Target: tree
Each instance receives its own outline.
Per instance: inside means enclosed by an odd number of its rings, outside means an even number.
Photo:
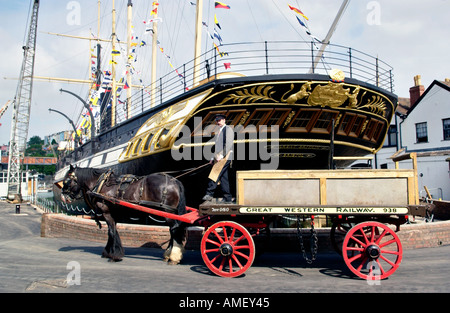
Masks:
[[[42,145],[44,144],[44,140],[43,140],[38,136],[34,136],[32,137],[31,137],[27,144],[27,148],[25,152],[25,155],[28,156],[36,156],[41,157],[46,155],[46,154],[42,149]]]

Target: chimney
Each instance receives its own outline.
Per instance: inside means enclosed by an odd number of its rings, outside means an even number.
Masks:
[[[410,91],[410,104],[411,106],[415,105],[416,102],[424,92],[424,87],[421,83],[421,77],[420,75],[416,75],[414,78],[414,86],[410,88],[409,93]]]

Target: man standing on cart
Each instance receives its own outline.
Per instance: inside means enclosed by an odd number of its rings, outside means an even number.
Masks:
[[[215,118],[216,122],[219,127],[219,130],[215,137],[215,144],[214,157],[210,160],[210,164],[214,164],[213,168],[209,177],[210,180],[207,187],[206,194],[203,198],[204,201],[209,201],[213,199],[213,196],[219,181],[223,195],[222,203],[232,203],[232,197],[229,184],[228,175],[233,155],[233,146],[234,134],[233,129],[226,124],[226,116],[222,114],[218,114]]]

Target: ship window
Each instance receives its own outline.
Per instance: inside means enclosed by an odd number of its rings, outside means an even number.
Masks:
[[[267,127],[278,125],[278,126],[282,124],[288,115],[290,111],[290,109],[275,109],[268,119],[266,123]]]
[[[137,155],[138,153],[138,149],[142,141],[142,138],[138,138],[140,139],[136,140],[134,144],[133,143],[132,155]]]
[[[363,138],[366,140],[371,140],[373,136],[373,134],[377,125],[378,124],[376,120],[372,119],[371,119],[367,126],[365,131],[364,134]]]
[[[149,133],[145,138],[144,140],[142,151],[145,152],[149,151],[150,149],[151,144],[153,136],[153,133]]]
[[[130,155],[130,153],[132,149],[131,149],[133,146],[133,142],[129,142],[125,153],[125,155],[124,153],[125,157],[129,157]]]
[[[358,115],[354,121],[350,128],[350,134],[348,135],[358,137],[362,128],[363,125],[366,118],[365,116]]]
[[[245,112],[245,110],[230,110],[226,115],[226,124],[231,126],[231,125],[235,126],[237,125],[244,114]]]
[[[364,134],[364,137],[362,137],[366,140],[369,140],[375,142],[376,142],[381,134],[383,127],[383,123],[374,119],[371,119],[369,123]]]
[[[342,135],[348,135],[349,131],[349,130],[356,115],[355,114],[347,113],[346,113],[340,124],[337,134]]]
[[[331,121],[337,117],[338,113],[333,111],[323,110],[320,115],[315,124],[312,130],[313,132],[326,133],[330,133],[331,129]]]
[[[383,130],[383,123],[379,122],[378,123],[376,127],[376,129],[373,136],[373,141],[377,141],[379,138],[381,134],[382,128]]]
[[[257,129],[259,125],[264,125],[264,124],[272,110],[270,109],[257,109],[253,111],[253,112],[246,123],[245,126],[246,128],[248,125],[252,125],[256,126]]]
[[[286,131],[295,132],[309,132],[311,128],[311,127],[314,123],[316,118],[320,111],[319,111],[315,109],[301,109],[293,119],[291,123]]]
[[[193,125],[196,126],[196,127],[194,131],[191,135],[192,136],[201,136],[206,135],[204,131],[207,129],[209,134],[211,131],[211,135],[217,131],[215,128],[216,128],[215,116],[218,114],[222,114],[226,115],[226,111],[210,111],[205,117],[202,121],[200,125]]]

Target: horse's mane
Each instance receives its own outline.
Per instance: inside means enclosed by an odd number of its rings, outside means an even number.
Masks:
[[[106,169],[90,168],[77,168],[75,169],[76,175],[78,180],[81,181],[85,182],[94,179],[98,179],[99,176],[105,172],[109,170]]]

